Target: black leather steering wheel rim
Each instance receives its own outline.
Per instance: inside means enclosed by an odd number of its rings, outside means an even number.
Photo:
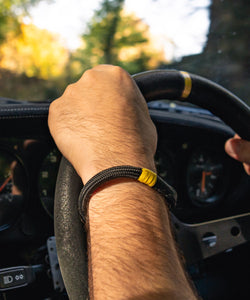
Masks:
[[[250,140],[250,108],[236,96],[216,83],[199,76],[183,72],[172,70],[157,70],[140,73],[133,76],[136,83],[147,101],[160,100],[160,99],[179,100],[192,103],[209,110],[214,114],[220,118],[244,139]],[[86,254],[87,249],[86,234],[83,225],[78,217],[77,204],[78,197],[82,184],[80,179],[69,162],[62,157],[57,180],[55,198],[55,230],[57,249],[61,271],[69,298],[75,300],[86,299],[88,295],[87,284],[88,280]]]

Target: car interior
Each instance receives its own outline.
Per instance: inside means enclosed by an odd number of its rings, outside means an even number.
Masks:
[[[176,205],[170,208],[173,233],[186,269],[201,298],[210,300],[223,299],[248,299],[250,292],[249,280],[250,274],[250,177],[245,171],[241,163],[228,156],[224,149],[225,142],[237,133],[242,139],[250,140],[250,107],[247,98],[249,90],[249,69],[246,33],[245,25],[249,27],[248,12],[250,8],[249,2],[243,0],[236,3],[231,0],[226,7],[224,1],[210,0],[208,7],[210,11],[210,28],[207,35],[208,39],[201,53],[189,55],[154,68],[142,69],[132,76],[147,101],[150,115],[157,129],[158,143],[155,159],[158,174],[170,185],[174,188],[178,195]],[[63,157],[57,148],[49,132],[47,121],[49,106],[54,98],[32,101],[1,93],[0,89],[0,272],[0,299],[6,300],[19,299],[86,299],[88,295],[87,275],[86,233],[78,215],[77,200],[82,186],[82,182],[68,161]],[[216,55],[212,55],[215,47],[223,47],[224,56],[216,51]],[[226,33],[230,34],[218,45],[218,35],[225,37]],[[235,36],[238,44],[232,46]],[[13,85],[13,93],[18,93]],[[218,25],[219,17],[223,17]],[[233,35],[228,33],[237,32]]]

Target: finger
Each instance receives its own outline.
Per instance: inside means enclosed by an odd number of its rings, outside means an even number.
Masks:
[[[250,175],[250,164],[243,163],[244,168],[247,174]]]
[[[240,139],[237,137],[236,137],[228,140],[225,145],[225,150],[229,155],[235,159],[247,164],[250,164],[250,142],[242,139]]]

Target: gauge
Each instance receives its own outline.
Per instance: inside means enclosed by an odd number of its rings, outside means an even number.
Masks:
[[[24,168],[22,164],[17,157],[10,153],[0,148],[0,231],[1,231],[9,227],[17,218],[21,214],[24,203],[24,195],[27,190],[28,183],[26,173]]]
[[[189,160],[187,171],[187,189],[189,197],[192,202],[198,205],[202,205],[211,204],[217,202],[221,197],[223,193],[224,189],[223,176],[224,171],[223,164],[223,160],[215,153],[205,151],[197,151],[192,154]]]
[[[157,167],[157,172],[161,178],[162,177],[169,185],[174,185],[174,167],[173,158],[172,158],[170,153],[165,150],[160,152],[158,150],[155,157],[156,169]]]
[[[54,198],[55,188],[58,170],[61,157],[61,156],[60,152],[56,149],[54,149],[47,155],[42,164],[39,175],[39,194],[41,202],[48,215],[53,218]]]

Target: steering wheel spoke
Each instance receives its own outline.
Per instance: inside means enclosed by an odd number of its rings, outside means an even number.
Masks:
[[[184,223],[179,220],[173,215],[171,215],[175,233],[178,244],[184,255],[187,264],[191,264],[215,255],[225,251],[228,251],[235,247],[245,243],[250,240],[250,212],[245,214],[243,214],[202,223],[190,224]]]

